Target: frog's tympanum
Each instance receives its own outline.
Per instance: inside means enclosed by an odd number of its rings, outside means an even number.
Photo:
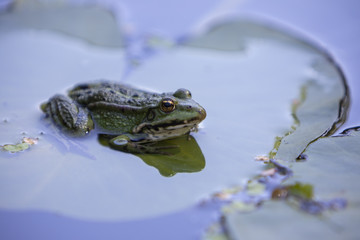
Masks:
[[[68,96],[60,95],[56,95],[50,98],[48,102],[42,104],[41,108],[46,114],[62,131],[75,136],[82,136],[87,135],[94,127],[99,133],[108,136],[110,146],[125,152],[136,153],[164,153],[162,149],[152,146],[152,143],[163,140],[177,137],[186,134],[197,129],[197,125],[206,117],[206,113],[204,109],[192,99],[190,91],[185,89],[179,89],[173,93],[155,93],[137,89],[126,85],[104,81],[93,82],[93,83],[76,85],[73,89],[69,91]]]

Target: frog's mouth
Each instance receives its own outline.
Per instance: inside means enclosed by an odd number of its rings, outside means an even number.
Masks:
[[[166,133],[170,135],[174,135],[176,136],[184,134],[188,132],[197,130],[198,122],[199,124],[199,119],[197,118],[192,118],[194,119],[186,120],[175,120],[165,123],[143,123],[134,128],[133,132],[135,133],[139,133],[141,132],[149,134],[157,135]]]

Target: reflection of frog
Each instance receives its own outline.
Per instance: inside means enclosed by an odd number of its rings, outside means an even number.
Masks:
[[[206,111],[197,103],[191,99],[191,93],[185,89],[180,89],[173,93],[164,93],[160,94],[145,91],[112,82],[101,81],[88,84],[81,84],[69,91],[69,97],[61,95],[56,95],[47,102],[41,105],[41,109],[63,130],[68,133],[77,136],[82,136],[88,134],[95,126],[99,133],[113,135],[109,141],[110,145],[115,148],[126,152],[139,153],[162,153],[160,149],[146,143],[150,143],[183,135],[191,131],[196,129],[198,124],[206,117]]]

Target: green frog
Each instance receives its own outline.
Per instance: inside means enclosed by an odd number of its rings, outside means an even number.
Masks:
[[[206,118],[206,113],[205,109],[192,99],[190,91],[182,88],[172,93],[156,93],[142,90],[123,84],[103,80],[94,82],[82,84],[76,86],[68,92],[68,96],[62,95],[55,95],[40,106],[43,111],[62,131],[74,136],[83,136],[88,134],[91,130],[95,129],[101,134],[107,137],[110,146],[121,151],[132,153],[156,153],[161,154],[166,152],[158,147],[154,147],[152,143],[163,140],[177,137],[196,130],[199,123]]]

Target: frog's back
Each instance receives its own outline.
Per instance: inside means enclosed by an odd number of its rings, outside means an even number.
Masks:
[[[121,105],[136,106],[142,106],[151,104],[157,102],[160,97],[161,99],[161,94],[146,91],[135,88],[129,85],[106,81],[101,80],[89,83],[79,84],[69,91],[69,95],[72,99],[81,104],[85,106],[91,103],[100,102],[104,102],[113,103]]]

